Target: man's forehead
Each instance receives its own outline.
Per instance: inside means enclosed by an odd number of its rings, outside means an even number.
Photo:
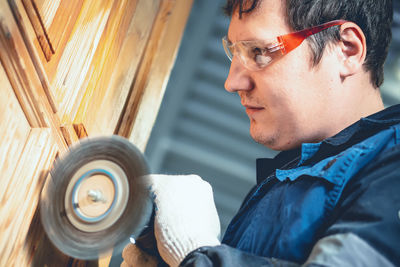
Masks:
[[[275,1],[277,0],[228,0],[228,1],[233,3],[231,9],[232,7],[232,14],[236,13],[240,15],[241,17],[260,12],[260,10],[263,8],[259,8],[266,2],[268,2]],[[281,1],[283,0],[279,0],[277,1]]]
[[[231,19],[227,35],[228,41],[235,42],[243,40],[262,40],[274,38],[279,35],[286,34],[290,31],[283,13],[279,5],[264,6],[259,6],[258,10],[250,13],[245,14],[244,13],[240,19],[238,11],[233,13]],[[275,0],[270,1],[275,3]]]

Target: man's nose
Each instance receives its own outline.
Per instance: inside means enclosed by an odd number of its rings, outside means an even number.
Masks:
[[[232,60],[228,76],[225,82],[225,89],[229,92],[233,93],[235,92],[247,90],[251,90],[252,89],[254,85],[249,74],[250,74],[250,71],[245,68],[238,59],[234,56]]]

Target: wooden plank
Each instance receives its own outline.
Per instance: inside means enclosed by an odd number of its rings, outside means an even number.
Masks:
[[[75,112],[68,114],[74,119],[74,123],[82,123],[82,118],[91,113],[95,113],[90,116],[93,120],[88,123],[84,123],[86,127],[95,124],[100,119],[97,115],[99,111],[106,111],[108,107],[106,107],[101,103],[105,97],[107,87],[117,59],[122,44],[124,40],[124,36],[136,6],[137,1],[122,0],[114,2],[106,25],[94,56],[90,66],[92,70],[91,75],[86,77],[86,87],[81,90],[85,92],[80,103]]]
[[[22,0],[24,6],[34,30],[39,43],[42,50],[47,61],[50,61],[51,57],[54,53],[55,51],[51,44],[48,36],[46,30],[45,30],[40,17],[36,9],[31,0]]]
[[[34,215],[27,234],[25,242],[23,246],[23,252],[18,254],[14,262],[19,263],[14,266],[46,266],[53,267],[61,266],[76,267],[80,266],[85,267],[97,267],[98,265],[97,260],[89,261],[84,261],[71,258],[64,254],[55,247],[49,239],[44,231],[40,218],[40,209],[37,208]],[[49,177],[45,178],[49,180]],[[27,257],[28,254],[30,258]]]
[[[32,24],[22,1],[26,0],[7,0],[13,11],[13,13],[19,13],[19,17],[16,19],[19,25],[23,25],[24,31],[24,37],[36,51],[38,63],[42,64],[49,81],[53,84],[54,76],[55,74],[65,47],[70,38],[73,29],[83,3],[83,0],[62,0],[59,6],[51,0],[45,0],[49,2],[49,7],[40,0],[33,0],[33,5],[37,7],[39,14],[43,8],[54,9],[47,12],[49,17],[48,21],[41,15],[39,16],[43,19],[42,23],[45,25],[51,21],[50,28],[45,28],[50,40],[51,41],[55,51],[50,61],[47,61],[41,47]],[[55,11],[57,12],[52,20],[50,13]],[[103,1],[95,1],[99,3]]]
[[[57,52],[61,47],[64,38],[70,35],[73,28],[80,12],[80,10],[83,4],[83,0],[62,0],[60,6],[59,6],[55,15],[55,19],[52,21],[51,25],[47,28],[50,41]],[[52,2],[55,0],[47,0],[47,2]]]
[[[54,97],[52,93],[51,86],[46,74],[43,66],[41,63],[40,58],[35,47],[29,38],[29,29],[25,26],[23,16],[19,10],[14,0],[8,0],[10,6],[14,16],[16,22],[29,54],[31,57],[36,71],[43,87],[43,89],[46,95],[50,105],[54,113],[58,112],[57,111],[57,107],[55,103]]]
[[[74,124],[73,126],[77,135],[79,139],[84,138],[88,136],[88,134],[86,130],[84,125],[82,124]]]
[[[93,68],[96,70],[90,78],[86,92],[74,120],[75,123],[82,122],[86,127],[88,131],[91,135],[105,134],[113,134],[117,123],[135,77],[140,60],[149,38],[155,18],[159,9],[159,0],[139,0],[136,7],[132,4],[136,1],[127,1],[126,13],[122,16],[120,8],[115,8],[114,16],[110,16],[109,24],[115,24],[115,26],[110,26],[105,32],[103,36],[104,46],[99,46],[98,52],[94,61]],[[116,18],[122,18],[118,22]],[[112,34],[113,31],[118,34]],[[110,40],[116,40],[111,43]]]
[[[52,1],[46,0],[33,0],[34,5],[35,5],[42,20],[45,29],[49,29],[52,24],[55,17],[58,9],[60,6],[62,0],[50,0]]]
[[[160,11],[157,17],[151,37],[133,87],[132,92],[126,104],[123,114],[116,131],[118,134],[126,137],[144,151],[146,144],[151,132],[165,89],[177,52],[183,32],[192,4],[192,0],[163,0],[161,6]]]
[[[40,19],[43,28],[46,33],[50,46],[53,50],[53,55],[60,47],[61,42],[64,36],[69,36],[77,18],[81,7],[83,3],[83,0],[31,0],[32,4],[36,11],[37,15]]]
[[[18,36],[17,29],[10,29],[5,21],[5,17],[0,13],[0,60],[11,83],[16,95],[29,122],[32,127],[46,126],[45,120],[40,113],[40,108],[38,104],[39,102],[37,94],[35,94],[34,90],[30,90],[31,86],[33,86],[30,77],[26,75],[25,68],[24,59],[19,56],[17,51],[22,44],[17,40]]]
[[[22,1],[24,0],[7,0],[10,9],[11,9],[25,42],[27,47],[35,48],[32,50],[35,51],[35,56],[39,59],[38,63],[35,61],[35,65],[39,63],[44,65],[45,72],[47,73],[47,69],[46,67],[50,64],[46,64],[47,60],[43,52],[35,31]],[[54,58],[56,55],[55,54],[52,60],[49,63],[56,61]]]
[[[1,97],[0,112],[0,170],[1,175],[0,182],[0,196],[4,195],[7,185],[11,179],[18,162],[18,159],[27,140],[31,128],[21,108],[2,65],[0,63],[0,93]]]
[[[51,137],[51,132],[49,129],[33,128],[30,133],[12,178],[7,185],[4,193],[0,197],[0,218],[2,218],[0,225],[0,231],[2,234],[2,239],[0,245],[0,253],[2,256],[0,260],[0,266],[20,266],[20,263],[15,260],[21,257],[21,253],[24,254],[24,262],[29,263],[33,255],[26,254],[27,250],[24,246],[29,228],[38,204],[41,188],[47,174],[47,170],[51,165],[55,157],[57,151],[57,147]]]
[[[103,254],[99,256],[98,265],[98,267],[108,267],[111,261],[112,255],[113,255],[113,251],[112,249],[106,253],[103,253]]]
[[[70,266],[71,259],[62,253],[56,248],[52,244],[45,233],[42,225],[40,219],[40,212],[39,208],[37,208],[34,215],[29,227],[28,231],[26,235],[26,239],[23,245],[20,249],[20,253],[13,252],[15,256],[14,260],[15,266]]]
[[[91,75],[93,69],[90,68],[94,55],[101,37],[110,14],[112,4],[111,0],[103,1],[87,1],[83,4],[80,15],[72,32],[70,40],[66,46],[57,67],[53,82],[53,92],[56,97],[56,102],[59,106],[59,113],[62,123],[71,123],[70,116],[79,105],[84,93],[82,89],[86,87],[86,77]]]
[[[0,1],[0,59],[12,87],[24,113],[31,127],[50,127],[51,130],[60,150],[66,149],[66,144],[59,128],[60,122],[51,105],[46,94],[39,76],[32,62],[31,57],[17,26],[10,8],[6,1]]]
[[[79,141],[79,139],[75,129],[74,129],[73,125],[69,124],[65,124],[60,127],[60,128],[67,144],[69,146],[70,146],[74,143],[78,141]]]

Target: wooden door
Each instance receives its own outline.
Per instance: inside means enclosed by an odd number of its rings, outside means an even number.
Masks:
[[[51,246],[41,227],[37,209],[41,188],[56,157],[66,151],[71,144],[86,136],[118,134],[125,137],[144,150],[154,122],[192,3],[186,0],[0,0],[0,92],[1,96],[0,115],[1,126],[0,131],[0,214],[0,266],[53,266],[63,266],[74,262]]]

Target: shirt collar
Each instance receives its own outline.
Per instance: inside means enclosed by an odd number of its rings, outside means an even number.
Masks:
[[[261,158],[256,160],[257,170],[257,182],[258,184],[270,175],[277,169],[281,168],[286,164],[297,159],[298,164],[309,164],[320,161],[322,159],[338,153],[343,150],[379,132],[384,129],[396,124],[400,123],[400,105],[395,105],[378,112],[360,120],[343,130],[337,134],[318,143],[303,144],[301,148],[294,149],[280,152],[274,159],[266,158]]]
[[[272,174],[273,174],[276,169],[280,169],[282,168],[290,162],[300,158],[299,157],[301,150],[300,148],[290,150],[281,152],[278,154],[273,158],[257,158],[256,162],[257,184],[261,183],[262,181]]]
[[[395,124],[400,123],[400,105],[396,105],[391,107],[390,107],[369,116],[361,119],[352,125],[346,128],[334,136],[326,139],[322,142],[324,143],[336,146],[339,146],[352,141],[354,139],[359,141],[364,139],[377,133],[383,129]]]

